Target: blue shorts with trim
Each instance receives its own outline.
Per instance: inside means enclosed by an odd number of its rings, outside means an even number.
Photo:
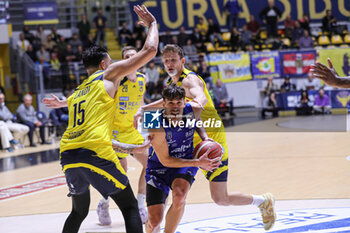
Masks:
[[[95,152],[87,149],[75,149],[73,150],[68,150],[61,153],[61,163],[70,192],[69,195],[77,195],[85,193],[89,188],[90,183],[96,190],[99,191],[104,198],[108,198],[109,195],[114,194],[124,189],[129,183],[128,179],[121,165],[98,157]]]
[[[161,190],[167,195],[168,195],[171,187],[172,182],[173,182],[175,178],[182,177],[182,175],[188,175],[193,177],[193,178],[191,185],[194,181],[194,178],[198,170],[198,167],[194,167],[174,168],[149,168],[149,166],[146,170],[146,183],[152,186]],[[147,164],[151,163],[150,159]]]

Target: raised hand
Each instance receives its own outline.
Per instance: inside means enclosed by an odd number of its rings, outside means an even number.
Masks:
[[[67,101],[65,100],[61,100],[56,96],[54,94],[50,94],[52,98],[44,98],[43,101],[43,105],[44,103],[46,107],[55,108],[59,108],[66,107],[67,105]]]
[[[152,22],[156,21],[155,17],[151,14],[145,6],[143,4],[141,8],[138,4],[137,6],[134,6],[134,10],[137,15],[138,15],[140,19],[141,20],[137,23],[146,27],[149,27]]]
[[[316,64],[312,65],[310,70],[314,77],[322,80],[328,85],[332,86],[336,86],[339,84],[340,80],[340,79],[334,68],[332,63],[330,59],[328,57],[328,62],[329,68],[323,64],[319,62],[316,62]]]

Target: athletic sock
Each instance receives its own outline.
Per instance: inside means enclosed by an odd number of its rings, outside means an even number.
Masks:
[[[264,203],[265,199],[262,195],[252,195],[253,199],[253,203],[252,201],[251,205],[254,205],[258,207],[263,203]]]
[[[138,193],[137,195],[138,207],[139,209],[144,208],[145,208],[144,202],[145,202],[146,195],[144,194]]]

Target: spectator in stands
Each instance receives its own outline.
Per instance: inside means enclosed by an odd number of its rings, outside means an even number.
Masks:
[[[295,26],[292,33],[292,40],[294,44],[299,44],[299,39],[304,35],[304,31],[300,26],[299,22],[297,20],[295,23]]]
[[[125,45],[129,44],[130,38],[131,40],[132,35],[131,31],[127,28],[127,24],[126,22],[122,22],[122,27],[119,32],[119,41],[120,45],[124,47]]]
[[[56,26],[52,26],[51,30],[51,34],[49,35],[51,35],[51,39],[56,43],[58,43],[60,38],[60,34],[57,33],[57,29]]]
[[[0,93],[0,120],[3,121],[7,128],[13,133],[14,139],[18,141],[19,140],[23,139],[23,136],[27,134],[29,131],[29,127],[25,125],[13,122],[14,118],[14,116],[10,111],[5,104],[5,95],[2,93]],[[10,147],[3,144],[2,144],[4,148],[10,148]]]
[[[61,64],[58,58],[57,53],[53,52],[50,55],[51,59],[50,57],[50,64],[52,69],[56,71],[59,71],[61,67]]]
[[[135,49],[136,47],[137,51],[141,50],[143,45],[141,40],[136,40]]]
[[[37,31],[35,37],[39,39],[41,44],[45,43],[47,39],[47,36],[44,31],[44,27],[41,25],[39,25],[37,29]]]
[[[36,146],[33,141],[33,135],[35,128],[39,127],[40,128],[40,132],[41,144],[48,144],[45,139],[45,122],[41,121],[40,122],[36,116],[36,113],[34,108],[32,105],[32,96],[28,94],[26,94],[23,99],[24,103],[19,106],[16,112],[21,122],[29,127],[29,131],[28,134],[31,148]]]
[[[310,72],[308,72],[308,74],[307,81],[306,79],[303,83],[303,88],[301,89],[306,90],[315,90],[319,89],[320,85],[319,81],[313,77],[312,73]]]
[[[159,74],[157,66],[156,66],[154,61],[150,61],[148,64],[148,68],[147,66],[144,70],[144,72],[147,78],[147,88],[148,94],[151,96],[153,94],[154,90],[157,90],[157,93],[161,93],[162,89],[163,86],[161,81],[159,79]]]
[[[263,108],[261,114],[262,119],[265,119],[266,115],[267,112],[271,112],[273,117],[278,117],[278,106],[275,95],[275,92],[270,92],[268,96],[266,96],[263,102]]]
[[[290,14],[286,17],[286,18],[284,22],[284,28],[285,26],[284,32],[286,37],[291,38],[292,38],[292,33],[295,26],[295,22],[292,18]]]
[[[198,28],[195,28],[194,27],[193,32],[190,38],[192,42],[196,47],[198,51],[203,51],[204,49],[204,40],[201,33],[200,33]]]
[[[217,84],[213,86],[213,94],[215,106],[216,109],[225,107],[229,107],[229,112],[232,116],[233,114],[233,98],[229,98],[226,86],[222,81],[221,79],[218,79],[216,83]]]
[[[72,48],[70,44],[67,44],[67,48],[64,54],[63,53],[63,57],[64,57],[66,62],[72,62],[76,60],[77,58],[77,54],[72,51]]]
[[[267,33],[269,38],[277,38],[278,34],[277,30],[277,26],[279,19],[281,16],[281,12],[275,5],[274,7],[274,2],[273,0],[269,0],[268,5],[268,6],[261,11],[259,15],[259,16],[267,28]]]
[[[83,46],[81,45],[79,45],[78,48],[76,55],[76,60],[74,61],[80,62],[78,61],[82,61],[83,50]]]
[[[79,37],[80,39],[83,43],[88,40],[88,35],[89,35],[91,30],[91,26],[85,14],[84,13],[81,17],[81,21],[78,22],[77,27],[79,31]]]
[[[267,84],[265,88],[265,93],[268,97],[271,92],[275,92],[279,90],[278,85],[274,83],[273,82],[273,78],[271,75],[269,78],[268,76],[267,83]]]
[[[295,109],[297,113],[297,115],[311,115],[312,113],[312,109],[313,109],[312,105],[313,105],[308,96],[308,92],[304,90],[302,90],[301,93],[300,101],[298,103],[296,108]]]
[[[186,46],[187,40],[190,38],[186,35],[185,30],[185,29],[182,25],[182,27],[180,27],[178,38],[178,45],[181,47],[183,47],[185,44]]]
[[[204,39],[205,42],[207,40],[205,39],[208,32],[208,26],[205,22],[203,17],[199,17],[198,22],[196,25],[196,29],[197,27],[199,31]]]
[[[56,136],[61,136],[65,130],[68,125],[68,107],[61,107],[63,108],[58,108],[50,111],[50,119],[52,120],[53,124],[56,128]],[[72,93],[72,91],[66,90],[64,93],[64,97],[60,98],[63,99],[67,99]]]
[[[320,94],[316,95],[313,108],[316,114],[327,114],[331,113],[330,99],[328,95],[326,95],[324,90],[322,87],[320,90],[319,88],[319,93]]]
[[[107,18],[104,16],[103,15],[102,9],[99,9],[97,15],[93,20],[94,26],[95,30],[96,28],[95,41],[98,46],[102,40],[102,43],[105,48],[107,47],[105,37],[105,33],[107,25]]]
[[[183,47],[184,54],[187,56],[193,56],[197,54],[197,50],[195,46],[192,44],[192,40],[190,39],[188,39],[187,42],[188,43],[184,46]]]
[[[215,45],[215,40],[217,40],[221,46],[222,44],[223,46],[224,42],[221,33],[221,32],[220,28],[218,24],[214,22],[213,18],[208,18],[208,29],[206,37],[209,38],[213,45]]]
[[[166,35],[164,35],[160,37],[160,41],[159,45],[160,51],[165,45],[169,44],[172,44],[172,38],[171,31],[169,30],[167,30],[165,34]]]
[[[237,27],[237,21],[240,10],[241,12],[241,8],[239,5],[238,0],[228,0],[228,1],[224,7],[225,11],[227,14],[227,26],[229,31],[233,31],[231,30],[235,27]]]
[[[48,51],[46,51],[45,45],[41,45],[40,50],[39,49],[36,53],[36,56],[38,60],[42,60],[46,62],[49,62],[50,60],[50,55]]]
[[[336,33],[337,23],[337,22],[336,18],[332,15],[332,11],[331,10],[327,10],[326,12],[326,16],[322,19],[322,28],[323,32]]]
[[[23,32],[25,39],[29,41],[29,43],[33,43],[34,37],[34,36],[30,31],[30,29],[28,25],[25,25],[23,28]]]
[[[246,50],[246,46],[254,44],[253,43],[252,32],[247,29],[247,25],[244,25],[242,29],[241,36],[241,41],[243,49]]]
[[[284,83],[282,84],[280,88],[281,92],[287,92],[296,90],[296,85],[291,83],[290,81],[290,77],[288,76],[287,75],[284,79]]]
[[[205,83],[210,83],[210,86],[213,86],[213,82],[210,72],[209,68],[206,61],[203,59],[201,62],[199,67],[198,68],[196,73],[203,79]]]
[[[304,13],[302,18],[299,21],[300,25],[303,29],[308,31],[310,35],[310,20],[307,14],[305,13]]]
[[[142,41],[142,34],[145,30],[144,27],[143,27],[137,22],[135,22],[135,24],[133,28],[133,33],[136,33],[136,37],[137,39],[141,39]]]
[[[192,60],[188,60],[185,66],[186,66],[186,68],[192,71],[197,72],[197,67],[193,62]]]
[[[309,32],[308,30],[304,30],[304,34],[299,40],[299,47],[300,49],[304,49],[313,48],[314,46],[314,42],[311,36],[310,37]]]
[[[30,44],[29,44],[27,49],[25,53],[31,58],[34,62],[38,60],[37,59],[36,52],[34,50],[32,45]]]
[[[50,51],[54,48],[53,47],[57,45],[56,40],[54,40],[53,41],[52,36],[50,33],[48,36],[47,34],[47,39],[45,43],[44,42],[45,48],[46,50]]]
[[[20,55],[22,55],[28,48],[28,47],[30,44],[28,40],[26,40],[23,33],[20,33],[19,36],[19,40],[17,42],[17,49]]]
[[[80,41],[79,37],[77,33],[74,33],[71,40],[69,42],[70,46],[71,45],[73,53],[77,53],[78,51],[78,46],[82,46],[83,44],[81,40]]]
[[[4,121],[0,121],[0,134],[1,142],[3,149],[8,150],[6,151],[11,152],[15,151],[11,148],[11,144],[14,145],[16,145],[20,143],[14,139],[12,134],[7,126]]]
[[[85,49],[89,48],[95,44],[94,39],[92,34],[90,34],[92,33],[88,34],[87,39],[87,41],[83,42],[83,49]]]
[[[233,28],[231,34],[230,39],[231,51],[235,51],[234,52],[238,50],[241,46],[241,40],[239,30],[238,32],[237,28]]]
[[[64,36],[62,35],[61,34],[60,39],[56,46],[57,46],[60,52],[60,53],[64,54],[67,49],[67,43]]]
[[[175,35],[173,35],[172,38],[172,44],[178,44],[178,37]]]
[[[250,15],[250,20],[247,24],[247,29],[252,32],[253,37],[254,36],[257,36],[259,34],[260,30],[260,26],[259,24],[255,19],[254,15]]]

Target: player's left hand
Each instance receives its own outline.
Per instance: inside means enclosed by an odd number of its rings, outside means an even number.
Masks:
[[[138,5],[136,6],[134,6],[134,10],[137,15],[138,15],[140,19],[141,20],[137,23],[146,27],[150,27],[151,23],[156,21],[155,17],[151,14],[145,6],[146,5],[142,5],[142,7]]]
[[[56,96],[54,94],[50,94],[52,98],[45,98],[43,99],[43,103],[46,107],[55,108],[59,108],[64,107],[66,106],[66,102],[61,100]]]
[[[337,86],[340,80],[338,75],[336,72],[330,59],[328,57],[328,62],[329,68],[323,64],[319,62],[316,62],[316,64],[312,65],[310,70],[314,77],[320,79],[326,83],[328,85],[333,86]]]

